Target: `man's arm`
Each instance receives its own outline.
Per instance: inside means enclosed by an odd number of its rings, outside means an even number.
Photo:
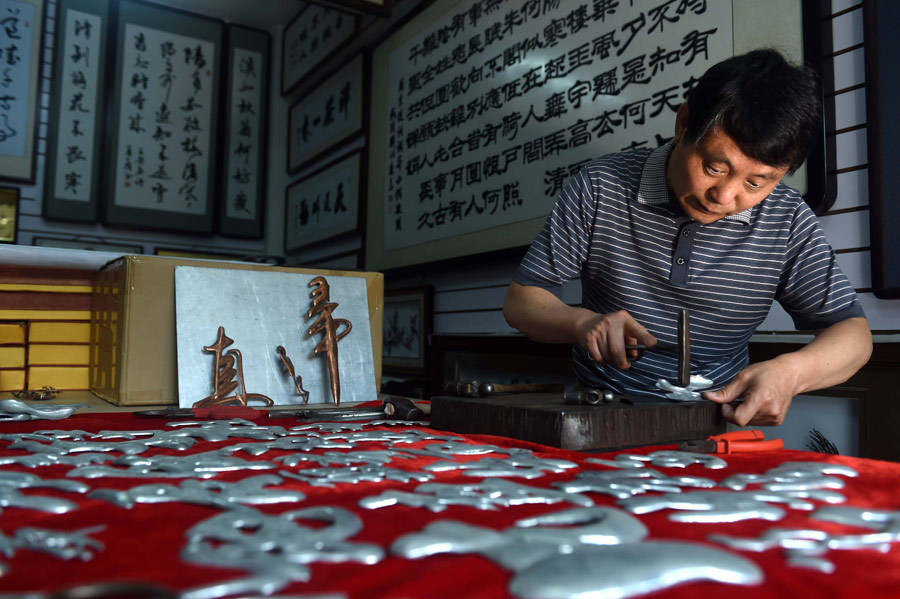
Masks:
[[[607,314],[599,314],[587,309],[567,305],[548,290],[533,286],[526,286],[513,282],[510,286],[504,303],[503,312],[507,323],[535,341],[547,343],[577,343],[588,351],[592,359],[601,364],[608,363],[624,368],[630,367],[625,348],[626,344],[642,343],[651,347],[656,343],[655,338],[629,314],[624,310]]]
[[[739,425],[780,425],[783,421],[794,396],[845,382],[867,362],[872,352],[872,336],[865,318],[850,318],[827,327],[818,333],[813,341],[799,350],[781,355],[773,359],[751,365],[739,373],[729,384],[719,391],[703,393],[705,398],[723,404],[723,414],[727,420]],[[736,408],[728,403],[742,397],[744,402]]]

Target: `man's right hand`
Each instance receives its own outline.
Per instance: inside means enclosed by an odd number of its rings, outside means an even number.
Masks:
[[[576,339],[578,344],[587,351],[592,359],[599,364],[609,364],[625,369],[630,367],[630,357],[635,357],[636,353],[625,350],[626,345],[645,344],[648,348],[656,345],[656,339],[625,310],[604,314],[599,314],[584,310],[576,326]]]

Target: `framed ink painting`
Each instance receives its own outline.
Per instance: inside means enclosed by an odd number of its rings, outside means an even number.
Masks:
[[[0,178],[32,183],[35,176],[35,155],[40,101],[38,94],[45,0],[0,0],[0,18],[3,22],[0,32],[0,46],[4,54],[2,103],[0,101]]]
[[[364,214],[360,201],[364,195],[362,183],[362,151],[356,151],[327,165],[289,186],[286,191],[285,206],[285,254],[293,253],[306,246],[357,232]]]
[[[432,301],[433,293],[430,285],[396,290],[385,290],[382,366],[387,371],[427,374],[428,339],[432,329]]]
[[[227,48],[224,98],[227,103],[223,110],[224,151],[220,179],[222,203],[219,207],[218,232],[222,235],[257,238],[263,234],[266,180],[270,47],[270,36],[266,32],[230,24],[227,29]]]
[[[315,4],[308,4],[284,29],[282,41],[282,57],[281,92],[283,96],[290,94],[299,86],[303,79],[321,63],[329,58],[346,42],[351,39],[358,29],[358,17],[338,10]]]
[[[364,130],[364,108],[367,87],[366,83],[364,58],[362,54],[358,54],[337,71],[334,75],[304,97],[292,105],[289,112],[288,159],[288,171],[293,174],[321,156],[330,152]]]
[[[393,3],[392,0],[310,0],[311,2],[336,9],[354,12],[363,12],[385,17],[390,17]]]
[[[116,40],[110,111],[110,139],[107,145],[104,221],[110,225],[160,229],[202,234],[213,233],[213,199],[216,187],[216,169],[219,140],[218,123],[223,26],[219,21],[133,0],[121,0],[117,3]]]
[[[102,171],[104,110],[107,73],[106,62],[110,11],[108,0],[57,0],[54,49],[55,54],[45,175],[45,192],[42,204],[44,218],[78,221],[93,223],[97,221]]]

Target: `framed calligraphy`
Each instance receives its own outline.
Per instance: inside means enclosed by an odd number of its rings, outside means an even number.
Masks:
[[[53,86],[51,96],[45,176],[45,191],[42,204],[43,217],[88,222],[97,222],[100,193],[101,159],[103,152],[103,106],[106,84],[107,35],[109,19],[109,4],[107,0],[58,0],[54,48]]]
[[[6,243],[15,244],[17,239],[17,221],[19,197],[19,189],[14,187],[0,187],[0,243]]]
[[[428,340],[432,327],[432,304],[433,292],[431,286],[425,286],[394,290],[385,290],[382,366],[385,371],[403,372],[423,375],[427,373]]]
[[[288,171],[293,175],[311,162],[328,153],[364,130],[364,97],[367,89],[363,55],[359,54],[350,60],[331,77],[314,90],[291,106],[289,114],[288,157]]]
[[[366,269],[379,270],[526,245],[534,239],[564,185],[585,164],[608,153],[662,145],[672,138],[676,111],[696,81],[711,65],[736,53],[769,44],[787,50],[795,60],[801,55],[800,1],[673,2],[656,0],[640,3],[575,3],[523,0],[515,11],[492,10],[492,0],[436,0],[392,33],[373,50],[371,72]],[[778,27],[770,27],[771,14],[779,14]],[[798,39],[772,39],[780,35]]]
[[[315,67],[332,56],[338,49],[358,31],[358,20],[356,16],[315,4],[308,4],[284,29],[282,41],[282,57],[281,92],[283,96],[290,94]]]
[[[218,232],[223,235],[257,238],[263,235],[264,219],[268,116],[270,45],[270,36],[267,32],[229,24],[227,31],[227,65],[225,83],[227,105],[223,111],[224,148],[226,154],[222,157],[221,194],[223,205],[219,206]]]
[[[110,138],[106,162],[107,178],[104,213],[105,222],[115,225],[209,234],[213,232],[213,199],[216,186],[216,153],[219,145],[218,124],[223,25],[220,21],[132,0],[120,0],[116,5],[117,10],[114,76],[110,109]]]
[[[369,13],[384,17],[388,17],[391,15],[393,0],[309,0],[312,2],[341,10]]]
[[[32,238],[32,246],[98,251],[110,253],[115,253],[124,255],[129,254],[143,254],[143,247],[139,245],[135,245],[111,243],[106,240],[99,238],[93,239],[77,236],[73,238],[43,237],[36,236]]]
[[[353,233],[359,230],[364,211],[361,207],[360,200],[364,196],[362,174],[362,151],[355,151],[344,157],[340,158],[286,188],[285,209],[285,253],[290,254],[306,246]]]
[[[44,8],[45,0],[0,0],[0,47],[3,53],[3,68],[0,72],[0,177],[29,183],[34,181],[35,163],[34,159],[38,125],[37,110],[40,105],[38,90]]]

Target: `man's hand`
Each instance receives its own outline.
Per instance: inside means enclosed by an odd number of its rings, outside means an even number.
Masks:
[[[599,364],[611,364],[623,369],[630,367],[629,355],[624,346],[641,343],[649,347],[656,345],[656,339],[626,311],[622,310],[613,313],[601,314],[585,311],[576,324],[576,342],[587,351],[592,359]]]
[[[704,392],[703,397],[722,405],[723,417],[728,421],[740,426],[772,426],[782,424],[795,394],[796,377],[791,375],[783,366],[778,364],[777,359],[753,364],[743,370],[727,385],[718,391]],[[737,399],[743,399],[743,403],[735,406],[730,403]]]

